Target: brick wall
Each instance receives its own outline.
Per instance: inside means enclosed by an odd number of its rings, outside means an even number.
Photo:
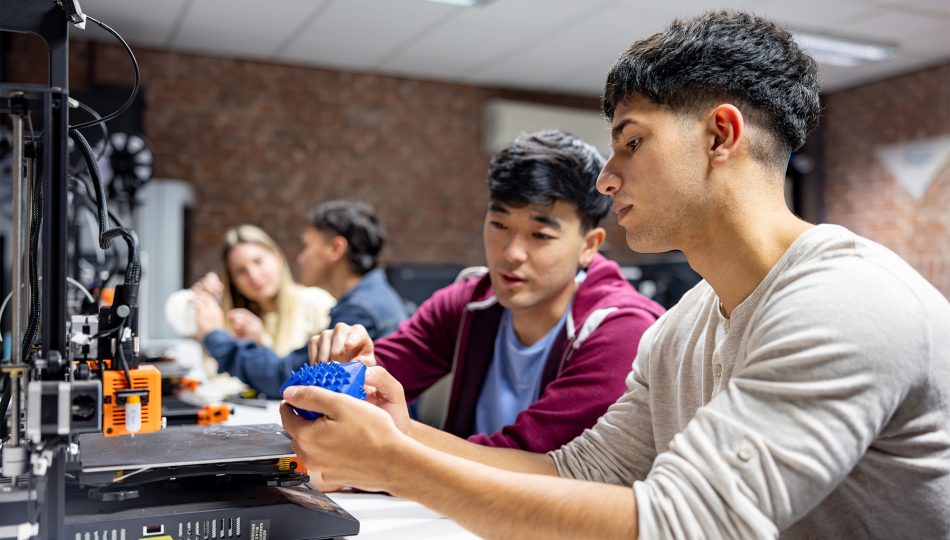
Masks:
[[[950,297],[950,160],[945,161],[929,188],[919,200],[914,198],[902,187],[874,154],[876,148],[894,143],[915,141],[950,135],[950,63],[902,76],[827,95],[823,121],[825,128],[825,208],[827,221],[843,225],[888,247],[903,257],[946,296]]]
[[[190,181],[195,191],[192,277],[215,267],[221,235],[228,226],[244,222],[258,223],[275,237],[291,258],[300,250],[298,236],[308,210],[323,200],[341,197],[363,198],[375,205],[388,229],[390,242],[384,253],[384,263],[484,264],[480,227],[488,197],[484,181],[490,156],[482,147],[482,106],[494,97],[599,110],[598,98],[523,92],[150,50],[136,47],[146,94],[145,133],[154,147],[157,177]],[[74,42],[71,46],[71,91],[81,90],[91,83],[129,83],[132,71],[124,51],[111,45]],[[45,82],[47,69],[39,44],[17,35],[11,46],[9,72],[17,82]],[[620,228],[610,223],[613,251],[630,258]]]
[[[146,94],[145,131],[156,152],[156,177],[190,181],[196,191],[192,276],[214,268],[219,239],[227,227],[242,222],[258,223],[271,232],[292,258],[299,251],[298,234],[306,211],[323,200],[344,196],[362,198],[376,205],[389,230],[391,240],[384,256],[384,262],[482,264],[481,225],[487,192],[483,184],[489,158],[481,143],[482,106],[492,97],[597,109],[597,99],[460,85],[167,52],[137,48]],[[946,294],[950,296],[950,164],[946,164],[922,200],[913,200],[872,154],[877,145],[916,140],[950,133],[950,64],[946,65],[828,95],[825,112],[825,220],[846,226],[897,251]],[[126,83],[132,79],[126,53],[114,45],[74,42],[71,53],[71,89],[80,90],[92,83]],[[45,81],[46,67],[38,40],[14,35],[6,69],[17,82]],[[608,256],[622,262],[648,261],[657,257],[635,256],[626,246],[621,228],[608,216]]]

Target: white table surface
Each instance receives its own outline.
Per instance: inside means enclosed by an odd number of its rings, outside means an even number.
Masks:
[[[415,502],[380,494],[340,492],[326,494],[335,502],[360,521],[360,534],[355,537],[345,537],[361,540],[385,540],[433,539],[458,540],[479,538],[453,521]]]
[[[345,538],[357,538],[361,540],[384,540],[434,539],[457,540],[479,538],[454,522],[418,503],[381,494],[341,492],[326,494],[335,502],[360,522],[360,532],[358,536]],[[281,424],[278,411],[279,401],[266,401],[266,407],[262,408],[243,405],[233,405],[234,413],[226,423],[232,425],[271,423]]]

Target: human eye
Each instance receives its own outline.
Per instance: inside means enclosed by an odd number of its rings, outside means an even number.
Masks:
[[[555,238],[554,236],[541,232],[536,232],[532,234],[533,237],[540,240],[551,240]]]
[[[627,142],[625,146],[629,151],[633,152],[637,150],[641,143],[641,137],[634,137]]]
[[[504,224],[498,221],[493,220],[489,222],[489,223],[491,227],[497,230],[506,230],[507,228]]]

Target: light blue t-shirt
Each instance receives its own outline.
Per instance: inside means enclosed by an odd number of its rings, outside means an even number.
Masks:
[[[475,433],[491,434],[514,422],[517,415],[538,399],[542,375],[551,346],[564,324],[571,307],[569,307],[558,323],[540,341],[527,346],[521,343],[514,331],[510,309],[504,310],[495,343],[493,358],[477,403],[475,418]]]

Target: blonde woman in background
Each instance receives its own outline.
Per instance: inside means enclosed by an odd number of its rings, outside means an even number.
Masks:
[[[230,229],[225,234],[219,273],[208,273],[191,288],[198,297],[194,303],[198,319],[202,321],[195,339],[202,343],[208,334],[215,331],[226,331],[240,340],[246,340],[269,347],[279,354],[285,354],[304,345],[310,337],[326,328],[330,320],[329,311],[335,304],[334,298],[323,289],[316,287],[304,287],[294,282],[286,258],[272,238],[257,226],[244,224]]]

